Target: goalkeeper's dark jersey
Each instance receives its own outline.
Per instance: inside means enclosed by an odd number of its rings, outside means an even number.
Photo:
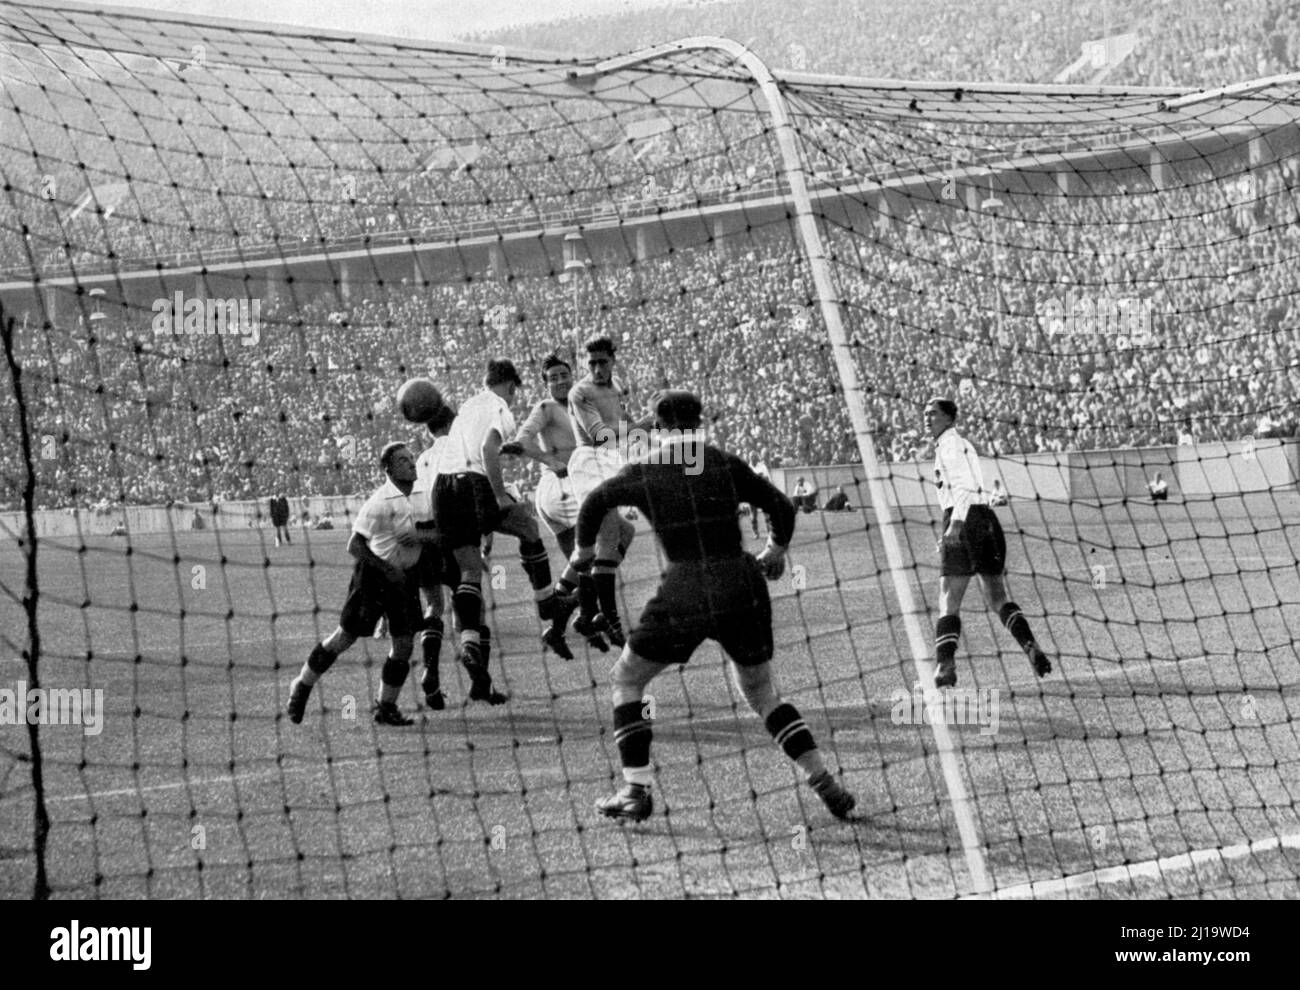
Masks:
[[[739,504],[744,502],[769,514],[773,542],[784,547],[792,540],[796,513],[790,500],[768,481],[757,475],[744,461],[714,447],[700,444],[702,457],[692,456],[687,463],[634,462],[597,487],[583,502],[577,525],[577,543],[585,547],[594,543],[601,523],[610,509],[622,506],[635,507],[647,516],[670,563],[731,558],[745,553],[738,518]],[[658,452],[661,460],[673,458],[667,444]]]

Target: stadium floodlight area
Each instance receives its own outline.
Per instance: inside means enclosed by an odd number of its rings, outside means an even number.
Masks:
[[[1295,395],[1300,394],[1297,80],[1283,77],[1219,92],[894,81],[773,74],[735,42],[698,38],[605,59],[407,41],[78,4],[16,0],[0,10],[0,272],[5,386],[0,392],[0,896],[77,897],[1257,897],[1300,893],[1300,742],[1296,728],[1300,591]],[[787,576],[773,587],[779,681],[859,800],[858,822],[831,820],[725,677],[715,645],[653,685],[657,814],[636,827],[602,821],[591,807],[619,778],[606,655],[583,647],[569,663],[544,652],[514,539],[497,537],[484,587],[503,707],[464,705],[469,685],[444,648],[445,712],[423,710],[413,676],[399,703],[417,722],[404,730],[370,722],[387,641],[368,639],[338,661],[296,726],[283,714],[289,681],[338,616],[351,569],[346,546],[352,515],[382,479],[376,456],[387,441],[428,442],[392,405],[403,380],[426,375],[457,405],[478,390],[488,356],[512,358],[533,401],[545,396],[540,364],[554,351],[582,365],[582,339],[610,335],[633,414],[668,385],[700,394],[713,442],[767,468],[780,488],[816,485],[815,510],[800,513]],[[973,588],[965,604],[957,689],[932,691],[941,517],[921,410],[937,394],[959,404],[958,426],[1007,497],[1008,585],[1057,667],[1042,681]],[[642,522],[619,587],[626,622],[653,593],[662,561]],[[279,493],[292,505],[291,544],[280,546],[265,507]],[[767,536],[764,520],[739,519],[754,551]],[[537,473],[519,460],[507,477],[529,489]],[[841,485],[849,510],[821,509]]]

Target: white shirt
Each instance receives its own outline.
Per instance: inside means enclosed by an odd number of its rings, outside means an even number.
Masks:
[[[354,520],[352,531],[366,538],[370,549],[380,559],[406,570],[416,564],[420,555],[420,546],[404,546],[398,542],[399,536],[415,534],[414,512],[411,500],[389,479],[367,499]]]
[[[979,459],[971,445],[950,427],[937,438],[935,446],[935,480],[940,507],[944,510],[952,509],[952,519],[965,521],[970,506],[987,504],[987,493],[984,487]]]
[[[442,437],[434,437],[430,446],[421,453],[416,462],[417,479],[414,484],[410,498],[412,504],[414,522],[429,522],[433,517],[432,502],[433,488],[438,474],[436,463]]]
[[[482,453],[483,442],[492,429],[497,431],[503,443],[515,435],[516,428],[515,421],[505,400],[488,388],[465,402],[460,408],[448,435],[438,446],[439,453],[436,464],[438,474],[457,474],[470,472],[487,475]]]

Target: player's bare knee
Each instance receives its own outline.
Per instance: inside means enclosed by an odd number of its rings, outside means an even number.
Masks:
[[[622,652],[611,669],[610,676],[616,698],[622,696],[634,701],[646,687],[662,669],[663,665],[646,659],[636,654],[629,645]]]
[[[346,651],[357,639],[340,627],[336,628],[322,643],[325,649],[336,656]]]
[[[732,666],[735,682],[742,695],[755,713],[764,718],[779,706],[780,700],[771,673],[770,664],[766,663],[750,666],[743,666],[732,661]]]

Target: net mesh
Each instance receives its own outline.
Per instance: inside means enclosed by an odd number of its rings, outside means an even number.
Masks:
[[[1297,452],[1293,398],[1300,384],[1293,296],[1297,132],[1293,84],[1171,109],[1172,94],[788,79],[782,82],[837,300],[819,298],[767,104],[746,70],[715,50],[680,51],[583,79],[593,63],[506,49],[422,45],[60,5],[11,3],[0,16],[0,292],[10,388],[1,393],[3,676],[13,701],[0,738],[0,892],[12,896],[862,896],[1279,896],[1297,892],[1296,760]],[[540,399],[542,359],[600,333],[614,338],[630,411],[668,384],[701,394],[713,442],[768,470],[780,488],[816,487],[774,596],[779,683],[860,800],[861,822],[835,826],[722,673],[714,645],[653,684],[657,817],[633,829],[606,825],[590,809],[620,776],[609,713],[608,655],[545,656],[513,540],[498,536],[485,583],[497,681],[513,695],[507,707],[460,706],[469,685],[447,672],[450,709],[421,712],[414,683],[401,699],[418,724],[396,731],[366,718],[388,643],[362,640],[323,679],[301,727],[282,716],[289,679],[334,624],[352,570],[345,547],[353,514],[381,479],[376,454],[389,440],[428,441],[391,404],[401,381],[425,374],[456,404],[477,391],[487,356],[510,356]],[[934,393],[961,404],[960,428],[1007,495],[1008,585],[1058,669],[1042,682],[973,589],[965,606],[958,693],[937,727],[916,684],[933,670],[908,636],[935,637],[940,519],[920,410]],[[619,584],[625,623],[653,593],[661,561],[643,525]],[[866,421],[855,425],[824,316],[838,304]],[[290,499],[292,544],[278,545],[265,506],[279,492]],[[867,444],[879,460],[877,505],[860,463]],[[764,519],[741,518],[753,550],[767,535]],[[537,472],[515,462],[508,478],[530,488]],[[900,541],[902,561],[886,553],[881,523]],[[31,719],[20,693],[47,692]],[[841,485],[850,509],[822,511]]]

